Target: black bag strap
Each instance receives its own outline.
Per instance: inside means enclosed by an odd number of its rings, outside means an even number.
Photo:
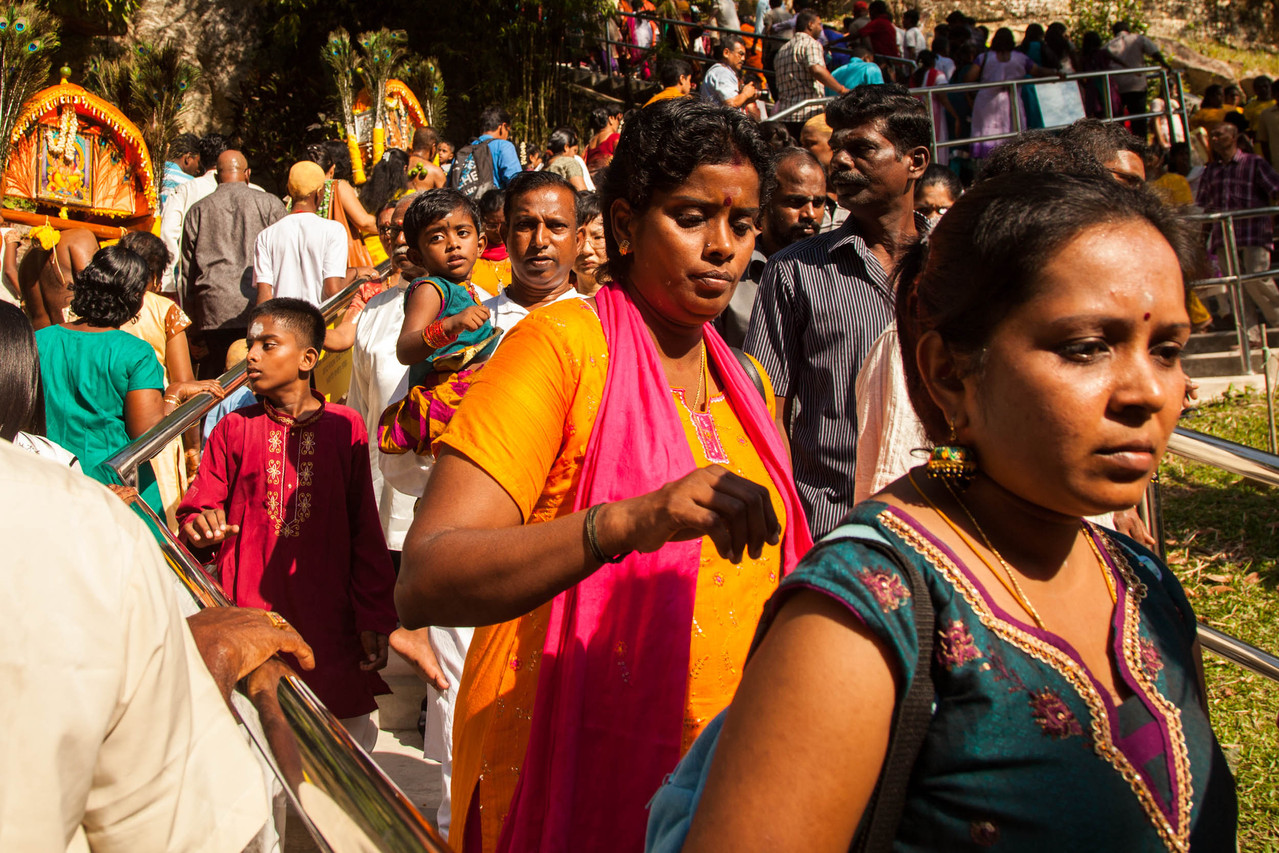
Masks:
[[[766,391],[763,380],[759,370],[754,362],[742,349],[734,347],[730,347],[733,354],[760,395],[764,400],[766,404],[768,403]]]
[[[851,849],[855,853],[890,853],[904,810],[908,784],[932,716],[932,706],[935,690],[931,675],[932,648],[935,631],[935,615],[928,587],[920,572],[891,547],[872,540],[858,538],[859,542],[880,552],[893,561],[909,580],[913,599],[913,613],[918,642],[918,656],[914,676],[895,715],[883,768]]]

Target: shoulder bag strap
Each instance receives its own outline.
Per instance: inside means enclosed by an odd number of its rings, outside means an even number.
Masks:
[[[859,830],[850,849],[855,853],[890,853],[904,809],[909,781],[932,716],[932,706],[935,690],[931,675],[932,648],[935,631],[935,616],[929,590],[920,572],[899,554],[878,530],[863,524],[847,524],[838,528],[822,540],[855,539],[878,551],[893,561],[909,580],[913,598],[913,612],[918,641],[918,654],[915,673],[895,714],[883,768]]]
[[[736,347],[730,347],[731,351],[758,392],[761,397],[767,402],[766,392],[763,380],[761,375],[753,360],[741,349]]]

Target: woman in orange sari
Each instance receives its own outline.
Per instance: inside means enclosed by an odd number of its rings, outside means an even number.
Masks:
[[[757,386],[709,324],[727,304],[751,254],[759,208],[770,190],[770,151],[741,112],[680,98],[646,108],[623,132],[602,194],[611,282],[589,299],[564,300],[535,311],[511,331],[470,389],[436,447],[436,465],[405,545],[396,601],[404,626],[478,625],[462,677],[454,728],[452,845],[460,851],[640,851],[644,841],[645,804],[701,729],[733,696],[762,604],[811,543],[791,477],[787,452],[772,420],[772,393],[765,376]]]

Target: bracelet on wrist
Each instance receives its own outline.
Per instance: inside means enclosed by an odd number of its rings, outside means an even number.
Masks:
[[[584,528],[588,546],[594,559],[601,564],[616,564],[632,553],[633,548],[611,556],[604,552],[598,540],[596,517],[604,504],[597,504],[587,509]]]
[[[168,395],[163,397],[163,401],[175,405],[181,405],[181,399],[175,395]]]
[[[422,332],[422,337],[425,344],[433,350],[437,350],[450,345],[456,341],[458,337],[457,333],[450,334],[444,331],[441,319],[437,319],[425,327]]]

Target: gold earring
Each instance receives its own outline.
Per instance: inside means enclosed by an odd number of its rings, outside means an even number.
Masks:
[[[630,254],[631,250],[631,246],[629,240],[622,240],[619,244],[619,251],[621,255],[625,256]]]
[[[962,490],[967,487],[979,469],[974,451],[970,448],[958,444],[957,435],[953,421],[948,417],[947,421],[950,428],[950,435],[946,444],[934,446],[925,467],[929,477],[942,480]]]

